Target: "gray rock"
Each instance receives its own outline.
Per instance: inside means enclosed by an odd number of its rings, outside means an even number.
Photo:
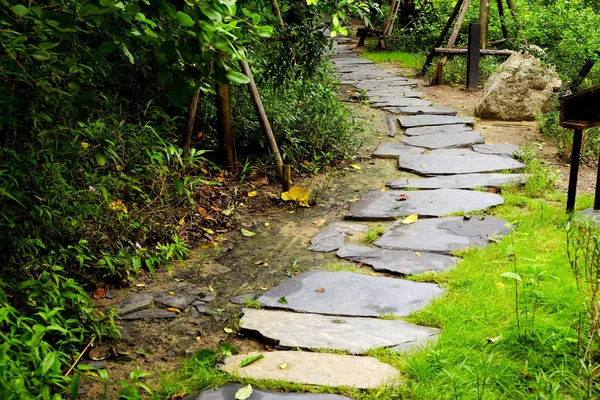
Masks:
[[[184,294],[177,294],[171,295],[167,293],[160,293],[154,295],[155,301],[168,307],[173,307],[178,309],[183,310],[195,300],[196,296]]]
[[[169,311],[165,309],[145,309],[138,311],[119,317],[123,320],[151,319],[175,318],[177,315],[176,313]]]
[[[375,270],[380,271],[409,275],[432,271],[438,272],[447,270],[455,266],[457,258],[444,255],[423,252],[418,255],[414,252],[410,251],[392,250],[359,246],[344,246],[339,249],[337,253],[338,257],[372,266]]]
[[[500,195],[480,192],[456,189],[439,189],[437,190],[415,191],[402,192],[398,191],[385,191],[377,190],[368,193],[352,206],[345,218],[361,220],[393,220],[398,217],[416,214],[422,217],[438,217],[457,212],[468,212],[486,209],[503,203],[503,199]],[[400,195],[406,195],[409,199],[401,201],[397,200]]]
[[[404,133],[407,136],[415,136],[436,134],[445,133],[463,132],[472,130],[472,127],[462,124],[456,124],[452,125],[442,125],[421,127],[411,128],[406,129]]]
[[[512,170],[523,168],[525,165],[511,158],[502,156],[481,154],[468,150],[461,152],[453,152],[449,151],[443,152],[433,151],[427,154],[402,156],[399,159],[399,168],[425,175],[441,175],[468,174]]]
[[[262,337],[277,343],[279,347],[288,348],[319,349],[327,349],[350,352],[354,354],[360,354],[374,348],[404,345],[406,350],[411,347],[422,345],[437,335],[440,330],[410,324],[397,320],[386,320],[374,318],[368,318],[327,316],[315,314],[297,313],[281,311],[245,309],[240,323],[243,331],[259,333]]]
[[[486,154],[512,156],[514,153],[519,151],[519,146],[511,144],[479,144],[472,147],[473,151],[484,154]]]
[[[246,301],[246,299],[251,300],[255,300],[261,295],[257,293],[247,293],[249,294],[245,294],[236,296],[230,298],[230,302],[240,305],[244,305]]]
[[[446,115],[453,116],[457,115],[457,111],[449,107],[437,106],[432,106],[428,107],[401,107],[399,113],[406,115]]]
[[[373,243],[377,246],[388,249],[420,251],[425,251],[445,254],[475,246],[484,247],[488,245],[491,238],[502,237],[510,232],[507,221],[491,217],[482,217],[474,216],[467,221],[462,217],[450,217],[438,219],[422,219],[413,224],[402,224],[402,221],[397,221],[378,239]]]
[[[438,176],[429,178],[413,179],[404,179],[389,181],[386,185],[392,189],[403,189],[407,188],[431,190],[432,189],[448,189],[452,188],[459,189],[467,189],[482,188],[499,187],[503,185],[521,185],[525,183],[526,175],[520,174],[510,174],[493,173],[489,174],[470,174],[456,175]]]
[[[228,372],[244,378],[265,379],[298,383],[310,385],[337,387],[352,387],[360,389],[375,388],[385,384],[390,385],[396,384],[399,380],[399,372],[394,368],[371,357],[290,351],[279,351],[275,352],[263,352],[264,357],[244,367],[239,367],[240,364],[249,354],[231,356],[225,359],[222,369]],[[287,368],[283,369],[278,366],[287,363]]]
[[[401,107],[412,106],[420,106],[425,107],[431,105],[431,102],[415,98],[397,97],[397,98],[381,100],[371,101],[372,105],[377,108]]]
[[[416,116],[411,116],[399,117],[400,126],[404,128],[409,128],[429,126],[444,125],[455,124],[474,125],[474,121],[472,117],[451,116],[423,115]]]
[[[379,158],[390,158],[394,159],[400,156],[405,155],[416,155],[424,153],[424,149],[397,143],[389,143],[385,142],[381,143],[372,155],[372,157]]]
[[[215,300],[217,295],[217,292],[215,291],[209,291],[205,292],[202,292],[200,296],[200,300],[204,302],[211,302]]]
[[[592,220],[595,224],[600,224],[600,211],[598,210],[594,210],[593,206],[580,212],[581,215]]]
[[[344,233],[348,235],[352,235],[356,233],[363,233],[369,231],[369,226],[362,224],[356,222],[348,221],[335,220],[327,225],[327,229],[332,229],[337,230]]]
[[[308,248],[308,250],[318,252],[330,252],[336,250],[344,245],[345,237],[344,233],[334,229],[326,229],[318,233],[311,239],[311,243]]]
[[[138,293],[127,297],[115,305],[116,307],[116,313],[121,317],[125,315],[136,311],[145,309],[150,307],[153,305],[154,299],[153,295],[146,293]]]
[[[80,362],[80,364],[87,365],[97,369],[105,369],[106,367],[106,360],[84,360]]]
[[[347,397],[331,394],[294,393],[282,393],[259,389],[253,386],[253,390],[251,395],[247,400],[278,400],[282,399],[287,400],[353,400]],[[198,394],[185,397],[181,400],[233,400],[237,391],[247,385],[237,384],[227,384],[216,389],[208,389]]]
[[[106,298],[108,299],[112,299],[116,297],[116,296],[111,290],[107,289],[106,292]]]
[[[399,316],[404,316],[425,306],[429,301],[443,293],[442,289],[434,284],[413,282],[404,280],[344,272],[310,271],[296,276],[271,289],[257,299],[266,307],[289,309],[294,311],[343,316],[380,316],[386,314],[393,313]]]
[[[337,58],[333,60],[332,61],[336,68],[336,69],[344,66],[351,65],[360,65],[365,64],[374,65],[376,64],[372,61],[368,59],[355,57],[345,57],[343,58]]]
[[[197,304],[194,306],[199,315],[206,314],[210,311],[209,310],[206,304],[202,303],[203,304]]]
[[[431,149],[449,148],[464,147],[482,143],[484,143],[484,139],[480,132],[472,130],[462,132],[434,134],[430,135],[412,136],[403,139],[402,142],[408,145],[413,146]]]

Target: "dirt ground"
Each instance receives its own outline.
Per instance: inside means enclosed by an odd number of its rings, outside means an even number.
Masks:
[[[237,335],[238,321],[242,307],[228,301],[232,296],[263,292],[294,275],[307,270],[333,268],[354,265],[336,258],[334,253],[314,253],[306,250],[311,237],[322,229],[322,225],[341,217],[353,202],[369,190],[383,188],[388,180],[414,176],[409,173],[399,171],[395,160],[370,159],[370,155],[381,142],[387,140],[399,142],[399,138],[389,139],[383,111],[372,109],[360,103],[346,103],[347,107],[354,112],[364,130],[363,135],[364,142],[354,162],[360,169],[348,166],[335,172],[310,179],[297,178],[294,184],[306,187],[315,193],[322,193],[316,204],[308,208],[297,208],[279,200],[281,191],[278,185],[264,186],[256,189],[246,184],[240,185],[239,191],[257,191],[257,197],[247,197],[236,206],[237,228],[222,236],[215,246],[197,249],[186,262],[175,264],[171,271],[162,271],[154,281],[148,276],[141,276],[138,281],[146,286],[115,289],[116,299],[95,301],[99,308],[107,307],[136,292],[165,292],[185,283],[216,293],[216,299],[208,304],[209,311],[201,316],[187,312],[172,320],[122,322],[123,339],[118,343],[108,344],[99,349],[110,355],[105,362],[112,381],[123,381],[137,365],[144,371],[152,373],[145,381],[152,387],[158,388],[160,373],[177,370],[183,358],[203,348],[217,349],[220,342],[230,342],[244,353],[269,348],[257,340]],[[558,186],[566,189],[568,166],[556,156],[556,147],[539,133],[534,122],[478,121],[475,127],[485,136],[488,143],[513,143],[531,148],[553,168],[559,170],[561,177]],[[420,90],[437,105],[446,105],[458,109],[460,114],[472,116],[475,105],[482,92],[469,92],[448,86],[430,87],[424,82]],[[595,167],[581,166],[579,192],[593,192],[596,174]],[[81,399],[99,399],[102,385],[83,379]],[[349,241],[358,243],[364,240],[364,234],[356,234]],[[381,69],[398,70],[398,66],[391,64],[381,64]],[[254,232],[256,236],[246,237],[240,233],[241,228]],[[110,388],[108,398],[116,398],[117,385]],[[370,223],[372,227],[386,227],[386,223]],[[348,89],[341,87],[341,95]]]

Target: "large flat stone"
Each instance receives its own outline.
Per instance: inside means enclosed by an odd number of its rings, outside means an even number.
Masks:
[[[383,142],[378,147],[372,155],[372,157],[379,158],[389,158],[394,159],[400,156],[407,155],[416,155],[421,154],[425,151],[423,148],[419,148],[412,146],[408,146],[403,144]]]
[[[303,312],[343,316],[379,316],[391,313],[400,316],[404,316],[425,306],[432,300],[443,293],[442,289],[434,284],[413,282],[399,279],[381,277],[345,272],[309,271],[294,277],[269,290],[258,299],[265,307],[280,308]],[[283,297],[287,303],[281,301]]]
[[[115,305],[116,313],[121,317],[127,314],[131,313],[148,308],[152,306],[154,301],[154,295],[147,293],[136,293],[125,298]]]
[[[422,219],[413,224],[402,224],[402,221],[396,221],[374,244],[382,248],[400,250],[425,251],[445,254],[475,246],[485,247],[489,244],[490,238],[500,237],[509,233],[511,229],[507,226],[507,221],[491,217],[482,217],[474,216],[467,220],[462,217],[450,217],[438,219]]]
[[[520,185],[525,184],[526,176],[522,174],[511,174],[491,173],[489,174],[468,174],[456,175],[438,176],[429,178],[415,179],[404,179],[389,181],[386,185],[393,189],[402,189],[409,188],[430,190],[431,189],[453,188],[458,189],[467,189],[482,188],[499,187],[503,185]]]
[[[345,239],[345,235],[343,232],[333,229],[326,229],[316,234],[311,240],[311,243],[308,248],[308,250],[316,252],[329,252],[334,251],[338,249],[344,245]]]
[[[243,309],[244,315],[241,321],[242,330],[259,333],[263,337],[285,348],[324,349],[347,351],[354,354],[360,354],[372,349],[380,347],[391,347],[404,345],[405,349],[424,344],[438,334],[440,330],[410,324],[397,320],[388,320],[373,318],[327,316],[322,315],[269,310]]]
[[[321,386],[338,387],[342,386],[363,389],[374,388],[384,384],[393,385],[399,382],[399,372],[394,368],[371,357],[318,353],[287,351],[278,351],[276,352],[263,352],[264,357],[243,368],[238,366],[249,354],[230,356],[224,360],[225,365],[221,368],[226,372],[253,379],[267,379]],[[285,363],[287,367],[283,369],[279,366]]]
[[[399,113],[406,115],[443,115],[454,116],[457,114],[457,110],[453,109],[449,107],[437,106],[431,106],[429,107],[402,107]]]
[[[514,153],[519,151],[519,146],[511,144],[479,144],[474,146],[473,147],[473,151],[485,154],[512,156]]]
[[[407,155],[399,157],[399,167],[402,169],[415,172],[424,175],[441,175],[468,174],[520,169],[524,167],[523,164],[511,158],[502,156],[481,154],[469,150],[458,153],[448,151],[445,153],[433,151],[427,154],[417,155]]]
[[[173,312],[169,311],[165,309],[153,309],[145,309],[131,313],[125,315],[120,317],[123,320],[149,319],[155,319],[174,318],[178,315]]]
[[[475,191],[452,189],[439,189],[437,190],[415,191],[402,192],[398,191],[385,191],[377,190],[369,192],[351,207],[345,218],[361,220],[393,220],[398,217],[416,214],[422,217],[438,217],[457,212],[468,212],[486,209],[503,203],[503,199],[500,195]],[[401,201],[397,200],[400,195],[406,195],[409,199]]]
[[[392,107],[420,106],[425,107],[431,105],[431,102],[423,100],[417,98],[397,97],[398,98],[389,99],[378,101],[371,102],[373,107],[380,108],[387,107],[385,108]]]
[[[408,145],[413,146],[431,149],[463,147],[484,143],[484,139],[480,132],[472,130],[462,132],[434,134],[430,135],[412,136],[402,139],[402,142]]]
[[[365,64],[374,65],[374,62],[368,59],[361,58],[355,57],[338,57],[332,61],[336,68],[347,65],[356,65]]]
[[[181,293],[181,294],[176,293],[173,295],[166,293],[155,294],[154,297],[155,301],[169,307],[179,308],[177,309],[183,310],[191,303],[195,300],[197,296],[193,295],[185,294]]]
[[[444,255],[423,252],[417,255],[416,252],[357,246],[343,246],[337,251],[337,256],[351,261],[363,263],[372,266],[375,270],[400,274],[407,275],[433,271],[438,272],[447,270],[455,266],[457,258]]]
[[[278,400],[282,399],[287,400],[352,400],[351,398],[343,396],[332,394],[295,393],[283,393],[259,389],[253,386],[253,392],[247,400]],[[187,396],[181,400],[234,400],[237,392],[247,385],[237,384],[227,384],[216,389],[208,389],[198,394]]]
[[[411,116],[399,117],[399,121],[402,128],[410,128],[428,126],[444,125],[453,124],[457,124],[474,125],[474,121],[472,117],[452,116],[421,115],[417,116]]]
[[[472,130],[472,127],[462,124],[456,124],[452,125],[442,125],[421,127],[411,128],[406,129],[404,133],[407,136],[415,136],[436,134],[445,133],[463,132]]]

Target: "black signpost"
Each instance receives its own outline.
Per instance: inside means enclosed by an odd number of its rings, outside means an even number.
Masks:
[[[580,156],[583,130],[600,125],[600,85],[592,88],[570,95],[561,98],[561,118],[560,123],[563,127],[574,130],[567,201],[567,212],[574,211]],[[596,183],[594,204],[593,211],[600,211],[600,160],[599,163],[599,169]]]

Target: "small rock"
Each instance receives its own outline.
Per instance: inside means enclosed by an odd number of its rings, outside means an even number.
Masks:
[[[197,296],[186,294],[177,294],[171,295],[167,293],[161,293],[154,296],[155,301],[164,305],[168,307],[172,307],[177,308],[181,310],[185,309]]]
[[[145,309],[138,311],[134,312],[121,317],[121,319],[127,320],[144,319],[154,319],[171,318],[175,318],[178,314],[162,309]]]
[[[257,293],[248,293],[250,294],[246,294],[235,296],[231,298],[230,297],[230,302],[240,305],[244,305],[247,300],[255,300],[261,295]]]
[[[137,293],[139,294],[134,294],[124,299],[115,305],[116,307],[116,313],[121,317],[128,314],[141,310],[146,309],[152,306],[154,301],[154,297],[150,294],[146,293]]]
[[[111,291],[107,289],[106,292],[105,297],[108,299],[112,299],[116,297],[116,295]]]
[[[215,300],[217,295],[218,294],[214,291],[210,292],[203,292],[200,297],[200,300],[204,302],[211,302]]]

